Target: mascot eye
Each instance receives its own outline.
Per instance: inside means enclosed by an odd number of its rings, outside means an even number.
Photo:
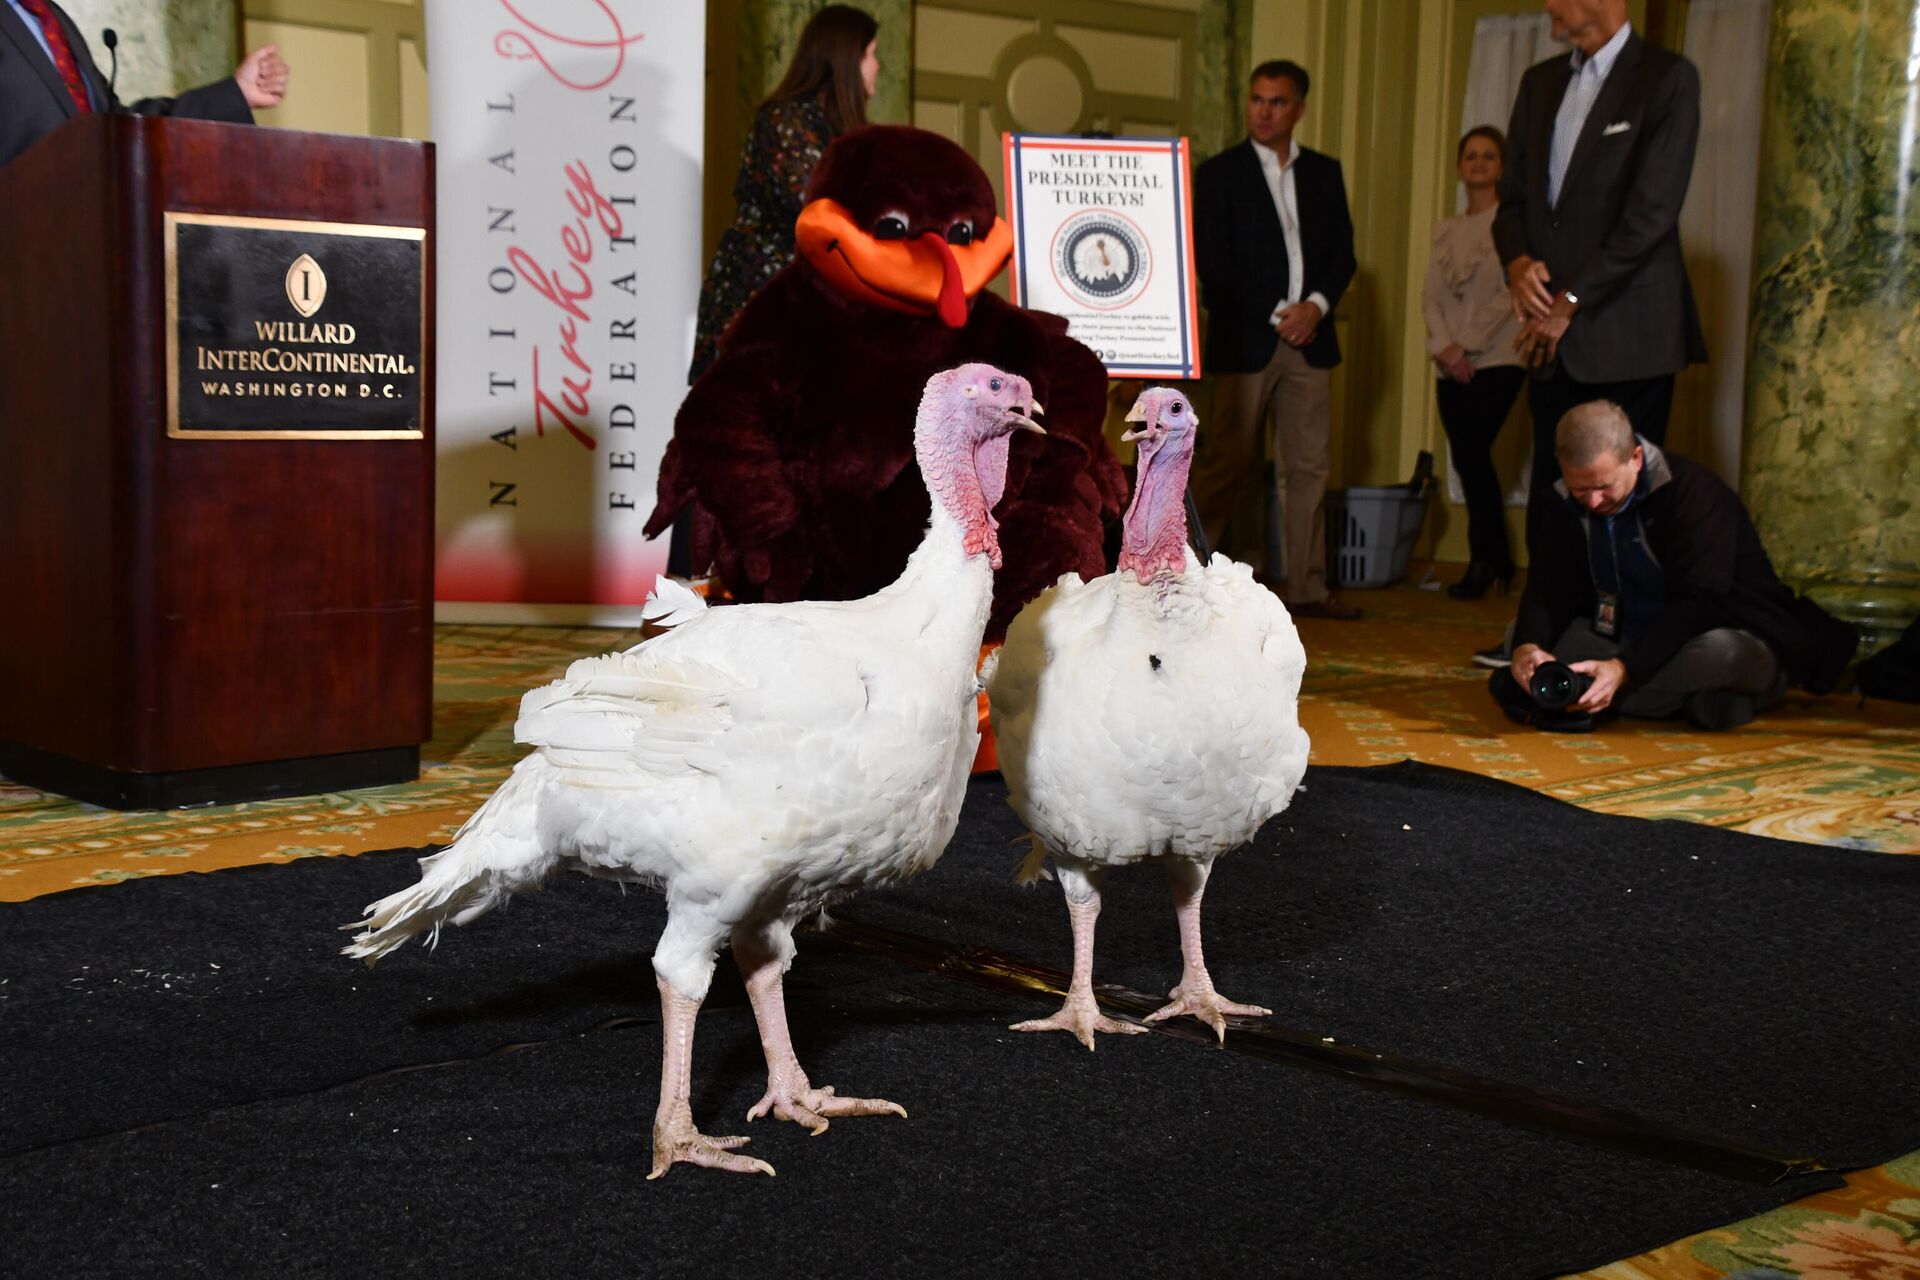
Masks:
[[[889,214],[880,217],[874,225],[875,238],[881,240],[902,240],[906,238],[908,230],[906,221],[897,215]]]
[[[1003,387],[1002,379],[995,378],[990,381],[990,389],[995,392],[1001,391]]]
[[[969,245],[973,242],[973,229],[970,223],[962,221],[952,225],[947,234],[948,243],[964,246]]]

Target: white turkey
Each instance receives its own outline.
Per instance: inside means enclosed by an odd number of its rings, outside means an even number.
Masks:
[[[1101,883],[1113,867],[1154,860],[1164,862],[1174,901],[1185,964],[1171,1001],[1147,1021],[1191,1013],[1224,1037],[1226,1015],[1265,1016],[1269,1009],[1227,1001],[1216,991],[1203,960],[1201,898],[1215,859],[1249,841],[1268,818],[1286,808],[1306,768],[1310,740],[1298,723],[1297,702],[1306,656],[1282,602],[1254,580],[1251,569],[1217,554],[1203,567],[1188,548],[1184,497],[1197,426],[1190,402],[1173,389],[1150,388],[1139,397],[1128,418],[1145,424],[1123,437],[1139,443],[1137,477],[1116,572],[1088,583],[1067,574],[1016,617],[988,681],[989,707],[1011,805],[1033,832],[1033,850],[1020,871],[1023,883],[1039,877],[1049,856],[1065,891],[1075,955],[1068,996],[1056,1015],[1014,1026],[1020,1031],[1068,1030],[1092,1050],[1095,1032],[1135,1033],[1145,1028],[1101,1016],[1092,994],[1092,957]]]
[[[1003,490],[1011,430],[1038,430],[1029,383],[983,364],[968,364],[930,378],[916,415],[915,454],[933,500],[928,532],[896,582],[860,601],[738,605],[709,611],[694,593],[661,579],[646,615],[671,629],[623,653],[574,662],[564,678],[524,696],[515,736],[536,748],[443,851],[424,859],[419,883],[371,905],[347,954],[372,961],[420,932],[468,922],[560,866],[656,888],[667,898],[668,920],[653,956],[663,1012],[664,1053],[650,1178],[681,1161],[740,1172],[774,1172],[766,1163],[735,1152],[745,1137],[706,1137],[694,1126],[689,1101],[693,1031],[721,943],[729,941],[744,977],[768,1062],[769,1086],[747,1119],[772,1114],[824,1131],[830,1117],[906,1112],[888,1100],[841,1097],[810,1084],[790,1045],[781,979],[794,954],[793,925],[851,891],[928,870],[953,835],[978,739],[975,669],[1000,556],[992,510]]]

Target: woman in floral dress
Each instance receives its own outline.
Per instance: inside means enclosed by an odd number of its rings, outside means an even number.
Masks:
[[[866,12],[846,5],[827,5],[808,21],[783,79],[756,112],[734,188],[737,210],[733,224],[723,235],[702,287],[689,382],[695,381],[714,359],[720,336],[749,299],[795,254],[794,227],[812,171],[828,144],[839,135],[866,123],[866,101],[873,94],[879,67],[876,51],[877,22]]]

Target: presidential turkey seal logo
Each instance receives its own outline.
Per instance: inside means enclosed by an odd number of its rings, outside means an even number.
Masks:
[[[1145,289],[1151,275],[1151,255],[1146,236],[1138,226],[1114,210],[1094,209],[1069,217],[1057,230],[1050,255],[1053,273],[1061,288],[1082,305],[1095,310],[1118,309],[1136,300]]]

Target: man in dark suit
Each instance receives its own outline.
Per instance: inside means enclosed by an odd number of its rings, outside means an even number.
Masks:
[[[1284,479],[1283,553],[1286,573],[1285,602],[1294,615],[1354,619],[1361,611],[1336,601],[1327,591],[1324,498],[1329,470],[1330,372],[1341,360],[1331,314],[1356,271],[1352,228],[1340,164],[1293,141],[1294,128],[1305,111],[1309,74],[1291,61],[1270,61],[1253,70],[1246,112],[1248,139],[1200,165],[1195,177],[1195,247],[1197,271],[1209,320],[1206,360],[1214,385],[1212,420],[1200,436],[1192,478],[1193,494],[1210,542],[1218,545],[1233,517],[1259,499],[1262,453],[1260,429],[1270,403],[1274,414],[1274,457]],[[1242,545],[1242,558],[1256,559],[1254,547]]]
[[[126,111],[98,69],[77,26],[53,0],[0,0],[0,166],[8,163],[38,140],[78,114]],[[231,78],[169,98],[144,99],[129,108],[139,114],[168,115],[247,124],[253,123],[252,110],[276,106],[284,99],[289,72],[275,45],[267,45],[248,54]]]
[[[1627,21],[1627,0],[1546,0],[1556,37],[1570,41],[1575,52],[1539,63],[1525,73],[1514,105],[1493,233],[1523,330],[1516,344],[1536,373],[1528,385],[1535,448],[1527,524],[1530,554],[1537,546],[1559,473],[1554,447],[1555,426],[1573,405],[1606,399],[1622,406],[1638,434],[1657,445],[1664,441],[1676,372],[1707,357],[1682,253],[1676,226],[1687,191],[1699,128],[1699,74],[1686,58],[1644,43]]]

